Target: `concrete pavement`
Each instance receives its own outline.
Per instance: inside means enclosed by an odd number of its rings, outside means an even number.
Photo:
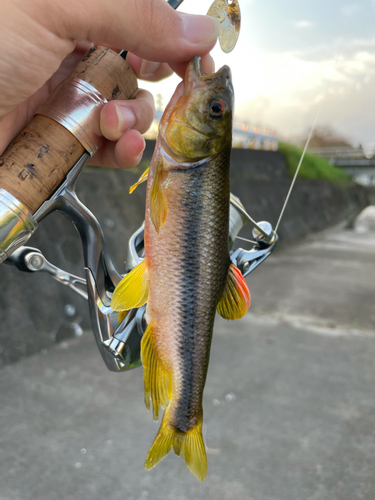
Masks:
[[[207,479],[201,485],[190,473],[183,462],[172,453],[152,471],[144,471],[143,464],[158,427],[144,408],[142,370],[137,369],[125,374],[107,373],[89,333],[25,360],[0,369],[0,500],[191,500],[211,499],[286,500],[373,500],[375,496],[375,313],[374,306],[375,270],[375,208],[370,207],[352,231],[340,230],[274,255],[249,278],[253,301],[252,311],[239,321],[230,323],[218,318],[215,329],[208,379],[204,398],[205,430],[209,467]]]

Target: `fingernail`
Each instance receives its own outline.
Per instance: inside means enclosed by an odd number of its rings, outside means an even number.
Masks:
[[[135,162],[137,166],[141,161],[143,156],[144,150],[143,148],[143,151],[136,157]]]
[[[185,15],[181,15],[183,24],[183,32],[185,39],[192,43],[196,43],[207,44],[212,42],[216,40],[220,33],[221,26],[219,21],[209,16],[202,16],[183,14]]]
[[[140,70],[140,76],[141,78],[155,73],[159,68],[161,63],[157,62],[150,61],[144,60],[142,60],[142,62]]]
[[[117,104],[116,108],[116,112],[118,119],[118,132],[122,134],[123,133],[127,130],[128,130],[134,126],[136,122],[136,117],[134,113],[128,108]]]
[[[215,71],[215,64],[213,59],[209,54],[201,58],[201,66],[202,72],[208,75],[213,74]]]

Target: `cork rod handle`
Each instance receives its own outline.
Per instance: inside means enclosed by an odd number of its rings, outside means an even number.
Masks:
[[[33,215],[38,209],[55,191],[65,178],[68,172],[82,155],[85,150],[80,141],[68,130],[54,120],[46,116],[36,115],[20,134],[12,142],[0,158],[0,187],[6,190],[26,206]],[[107,101],[115,99],[130,99],[134,97],[137,91],[137,80],[133,71],[126,61],[117,53],[105,47],[98,46],[91,48],[69,77],[82,80],[96,89]]]

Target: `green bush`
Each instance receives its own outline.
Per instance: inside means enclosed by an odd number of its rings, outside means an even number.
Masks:
[[[339,168],[334,166],[327,160],[316,155],[307,152],[302,163],[298,177],[313,180],[340,181],[352,179],[349,175]],[[303,150],[296,146],[281,142],[279,144],[279,150],[283,155],[287,164],[290,175],[293,177],[298,166]]]

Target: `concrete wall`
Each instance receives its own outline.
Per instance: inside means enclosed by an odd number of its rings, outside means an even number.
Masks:
[[[43,349],[54,343],[79,334],[82,328],[90,328],[87,305],[84,300],[46,275],[35,273],[23,273],[3,263],[0,267],[0,364],[14,362]],[[151,140],[147,146],[142,164],[134,171],[125,171],[90,168],[82,174],[77,191],[83,202],[95,213],[103,228],[110,253],[115,264],[120,271],[124,270],[123,262],[129,237],[142,223],[144,216],[145,185],[140,185],[131,196],[127,191],[147,166],[153,151],[154,144]],[[298,181],[279,230],[281,245],[288,245],[312,232],[322,230],[343,220],[353,219],[368,203],[365,190],[353,183],[329,184],[324,182]],[[277,152],[242,150],[235,149],[232,156],[231,189],[242,201],[250,214],[257,220],[267,220],[275,225],[290,184],[290,180],[282,155]],[[43,221],[29,244],[38,247],[52,263],[72,273],[83,276],[81,244],[78,235],[72,225],[61,214],[53,214]],[[245,227],[241,235],[251,237],[251,227]],[[98,352],[98,363],[102,361]]]

